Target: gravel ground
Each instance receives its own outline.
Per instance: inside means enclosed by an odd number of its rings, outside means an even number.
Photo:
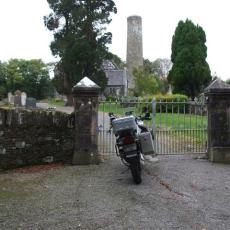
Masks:
[[[146,162],[143,171],[143,183],[139,185],[133,184],[131,174],[116,156],[112,156],[101,165],[79,166],[63,166],[52,170],[33,173],[21,173],[17,171],[9,171],[0,174],[0,229],[93,229],[109,229],[113,230],[126,229],[179,229],[222,230],[230,229],[230,165],[213,164],[205,160],[198,160],[191,156],[159,156],[159,163]]]

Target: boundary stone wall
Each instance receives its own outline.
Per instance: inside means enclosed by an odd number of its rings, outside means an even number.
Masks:
[[[55,163],[57,162],[68,163],[72,162],[74,147],[75,136],[74,123],[74,116],[72,113],[71,115],[55,111],[19,109],[6,109],[0,108],[0,169],[7,169],[44,163]]]

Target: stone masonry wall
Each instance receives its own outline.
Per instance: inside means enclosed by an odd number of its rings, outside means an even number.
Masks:
[[[6,109],[0,108],[0,169],[7,169],[36,164],[56,162],[71,163],[73,155],[74,141],[75,134],[74,131],[74,116],[59,112],[54,111],[36,110],[14,109]]]

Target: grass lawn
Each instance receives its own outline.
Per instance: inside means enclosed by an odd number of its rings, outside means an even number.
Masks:
[[[49,105],[60,106],[65,106],[65,102],[62,100],[58,98],[49,98],[51,99],[47,99],[40,101],[43,102],[51,104]]]

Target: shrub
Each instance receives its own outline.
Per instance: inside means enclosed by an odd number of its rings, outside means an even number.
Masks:
[[[54,98],[54,101],[57,102],[61,102],[64,101],[60,98]]]
[[[106,99],[106,101],[110,101],[113,102],[117,101],[117,97],[113,96],[107,96]]]
[[[156,112],[165,112],[170,113],[172,112],[187,113],[188,109],[188,103],[187,105],[188,99],[189,98],[185,95],[177,94],[174,94],[170,95],[156,95],[155,97],[156,103],[157,101]]]
[[[164,112],[171,113],[171,112],[178,113],[187,113],[188,109],[187,100],[188,102],[188,97],[185,95],[178,94],[174,94],[172,95],[160,95],[150,96],[146,97],[141,100],[143,102],[138,106],[141,106],[140,110],[144,110],[143,109],[149,112],[152,112],[152,102],[154,98],[157,103],[156,108],[156,112],[161,112],[166,113]],[[143,106],[144,104],[144,108]]]
[[[156,101],[161,102],[159,101],[164,102],[186,102],[188,101],[188,97],[186,95],[178,94],[174,94],[170,95],[155,95],[155,97]]]

